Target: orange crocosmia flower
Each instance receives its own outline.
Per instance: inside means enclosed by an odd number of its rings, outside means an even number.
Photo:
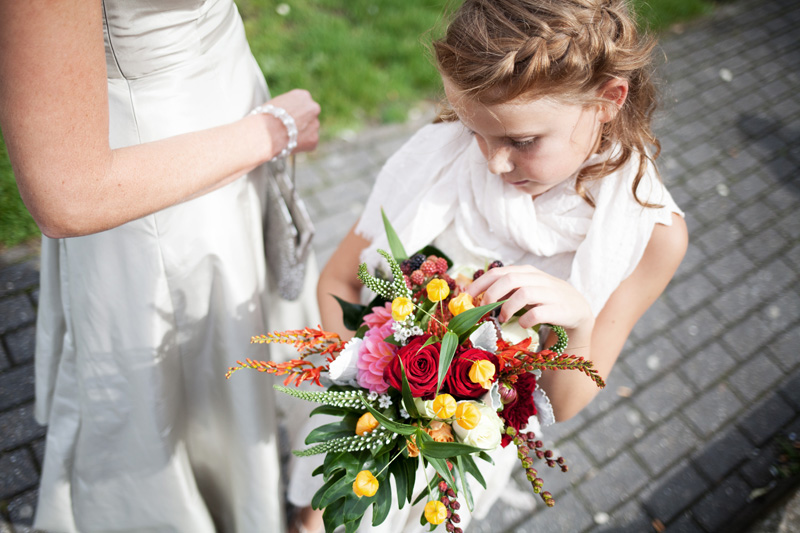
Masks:
[[[379,483],[376,477],[368,470],[362,470],[357,475],[353,485],[353,492],[360,498],[364,496],[370,497],[374,496],[378,489]]]
[[[357,422],[356,429],[356,434],[361,436],[374,430],[379,424],[375,418],[370,412],[366,412],[361,416]]]

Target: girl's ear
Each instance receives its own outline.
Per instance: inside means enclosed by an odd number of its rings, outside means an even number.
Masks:
[[[600,98],[606,101],[600,107],[599,120],[603,123],[609,122],[614,119],[627,98],[629,85],[627,80],[616,78],[612,78],[601,87],[599,91]]]

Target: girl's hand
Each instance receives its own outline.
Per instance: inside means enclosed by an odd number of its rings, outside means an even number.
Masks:
[[[321,108],[308,91],[300,89],[295,89],[275,97],[268,103],[286,110],[295,121],[298,131],[296,152],[310,151],[316,148],[319,140],[319,133],[320,123],[318,118]],[[276,127],[283,128],[279,121],[275,120]],[[281,133],[285,138],[285,130]]]
[[[499,318],[501,322],[509,321],[519,310],[528,309],[519,319],[520,326],[526,328],[545,323],[559,325],[568,330],[578,331],[591,335],[594,319],[590,306],[584,297],[567,282],[526,265],[492,268],[468,286],[467,291],[474,297],[484,293],[480,304],[487,304],[505,299],[509,300],[501,307]]]

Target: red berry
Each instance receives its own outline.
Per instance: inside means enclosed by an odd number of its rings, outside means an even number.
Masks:
[[[504,266],[502,262],[498,260],[494,261],[488,266],[488,269],[496,268]]]
[[[447,260],[443,258],[437,258],[435,262],[437,269],[437,273],[439,274],[443,274],[447,272],[448,268]]]
[[[404,280],[406,285],[408,289],[412,289],[412,283],[408,275],[404,275]]]
[[[411,274],[410,279],[415,285],[420,285],[424,284],[425,278],[425,276],[421,270],[416,270]]]
[[[426,260],[428,261],[423,262],[419,269],[428,276],[432,276],[438,273],[438,268],[435,261]]]
[[[476,270],[473,275],[473,281],[477,279],[485,273],[483,269],[478,269],[480,270]]]

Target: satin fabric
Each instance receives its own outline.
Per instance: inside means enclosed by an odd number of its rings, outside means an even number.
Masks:
[[[276,403],[269,376],[244,370],[225,381],[224,372],[240,358],[268,359],[286,356],[249,343],[252,335],[318,323],[314,267],[308,274],[304,293],[299,302],[283,302],[268,284],[262,239],[265,175],[261,167],[229,185],[204,196],[95,235],[57,240],[43,237],[36,351],[37,420],[49,426],[35,527],[48,531],[225,532],[280,531],[285,530],[276,429]],[[269,98],[264,78],[250,52],[236,7],[231,0],[104,0],[103,7],[112,149],[147,142],[235,121]]]

